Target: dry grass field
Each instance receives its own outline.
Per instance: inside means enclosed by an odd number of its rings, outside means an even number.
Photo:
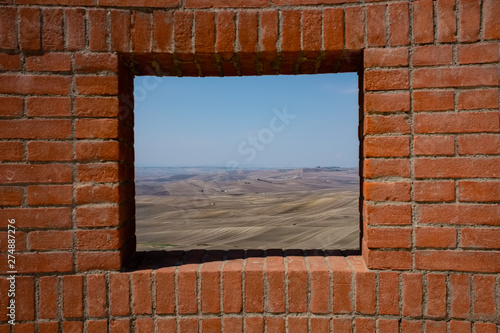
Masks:
[[[229,171],[215,168],[136,168],[137,250],[142,251],[146,250],[229,249],[355,249],[359,247],[359,183],[358,168],[337,168],[238,170]]]

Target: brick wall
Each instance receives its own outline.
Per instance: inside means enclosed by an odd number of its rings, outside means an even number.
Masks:
[[[415,1],[323,0],[0,0],[0,206],[0,332],[289,332],[499,332],[500,322],[500,161],[499,74],[500,2],[496,0],[421,0]],[[135,254],[133,139],[133,75],[218,76],[348,72],[359,72],[360,87],[363,188],[361,256],[317,251],[180,252]],[[16,219],[16,327],[7,324],[8,219]]]

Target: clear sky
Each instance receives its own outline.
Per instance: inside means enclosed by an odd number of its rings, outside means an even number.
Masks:
[[[358,167],[358,94],[357,73],[314,75],[206,78],[150,77],[136,77],[135,82],[135,150],[136,166],[197,166],[262,167],[300,167],[331,166]]]

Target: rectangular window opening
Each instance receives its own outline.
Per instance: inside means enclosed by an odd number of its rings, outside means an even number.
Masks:
[[[211,249],[291,249],[358,250],[360,242],[360,202],[358,76],[354,73],[311,75],[207,78],[167,77],[136,77],[134,84],[136,220],[137,251]]]

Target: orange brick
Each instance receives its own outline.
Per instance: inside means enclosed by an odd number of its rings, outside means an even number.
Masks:
[[[410,132],[409,117],[406,115],[392,115],[388,116],[382,115],[365,115],[364,120],[364,127],[363,127],[365,135],[372,134],[381,134],[390,133],[407,134]]]
[[[410,201],[410,183],[406,182],[377,183],[365,182],[363,185],[363,195],[366,200],[373,201]]]
[[[368,46],[385,46],[387,37],[386,34],[386,28],[385,19],[386,9],[386,5],[371,5],[367,7],[366,15],[367,33],[367,42]]]
[[[422,68],[414,70],[412,76],[414,88],[433,88],[456,87],[491,86],[495,86],[498,85],[498,75],[496,67],[472,67],[446,68]]]
[[[492,205],[480,204],[469,205],[463,204],[429,204],[425,205],[420,205],[416,211],[416,217],[420,223],[442,223],[460,225],[497,225],[500,214],[500,207]]]
[[[406,225],[411,224],[411,212],[412,210],[410,204],[404,204],[400,205],[390,204],[374,206],[365,203],[363,216],[365,217],[366,222],[370,225]]]
[[[427,45],[423,46],[418,46],[414,49],[412,58],[412,62],[414,66],[428,66],[447,65],[451,65],[453,60],[453,51],[451,45]]]
[[[408,66],[408,48],[400,47],[396,48],[371,48],[365,49],[364,54],[364,60],[365,68],[372,67],[404,67]]]
[[[404,112],[410,110],[410,93],[378,93],[376,94],[365,94],[365,112]]]
[[[389,37],[391,46],[404,45],[409,45],[409,33],[410,27],[409,8],[408,4],[404,3],[395,3],[393,4],[389,4],[389,22],[390,32]]]
[[[392,69],[390,70],[377,70],[365,71],[365,80],[364,84],[367,91],[384,90],[392,90],[409,89],[409,74],[408,70],[404,69]]]
[[[414,118],[414,129],[415,133],[455,133],[494,132],[498,132],[500,129],[500,116],[498,112],[460,112],[458,113],[445,113],[423,114],[417,114]]]
[[[323,13],[324,35],[323,37],[325,50],[329,51],[332,50],[338,50],[343,49],[344,45],[344,23],[343,25],[344,13],[341,8],[325,8]]]
[[[414,137],[413,146],[415,155],[455,155],[455,137],[452,135],[441,135],[423,136],[419,135]]]
[[[413,96],[414,110],[417,111],[445,111],[454,109],[454,95],[453,91],[415,91]]]
[[[388,136],[386,137],[379,136],[375,137],[365,137],[364,142],[364,153],[366,157],[402,157],[409,156],[410,152],[410,138],[402,136]]]
[[[366,234],[365,234],[367,246],[370,248],[410,248],[411,242],[411,236],[412,232],[411,229],[393,228],[368,228]]]

